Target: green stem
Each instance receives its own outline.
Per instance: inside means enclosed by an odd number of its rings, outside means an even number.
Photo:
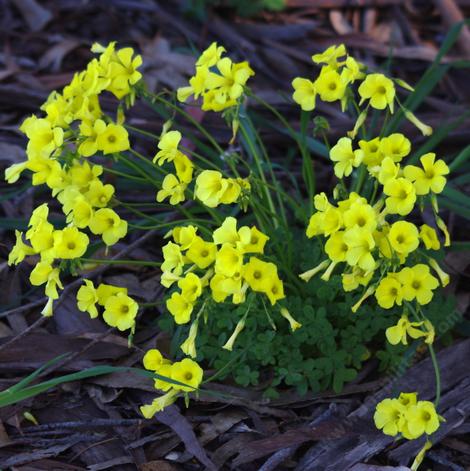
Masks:
[[[244,122],[244,120],[240,119],[240,129],[242,133],[245,140],[247,146],[253,158],[259,175],[263,183],[263,190],[266,197],[266,202],[271,212],[271,213],[275,214],[276,212],[271,196],[271,194],[267,185],[267,181],[262,168],[260,156],[257,149],[255,144],[251,138],[249,133]],[[278,227],[277,219],[273,219],[274,228]]]
[[[91,263],[115,264],[118,265],[131,265],[148,266],[152,266],[157,267],[161,266],[161,262],[156,262],[141,260],[135,260],[113,259],[115,260],[107,259],[101,259],[83,258],[83,257],[79,259],[84,262]]]
[[[171,108],[171,109],[185,117],[192,125],[196,127],[207,140],[221,155],[225,152],[222,148],[207,130],[195,119],[188,113],[178,106],[160,96],[152,94],[148,92],[144,92],[143,98],[148,100],[149,97],[154,100],[159,102]]]
[[[435,373],[436,391],[436,395],[434,403],[437,409],[440,400],[441,390],[441,384],[440,371],[437,360],[435,352],[433,347],[431,343],[428,346]]]

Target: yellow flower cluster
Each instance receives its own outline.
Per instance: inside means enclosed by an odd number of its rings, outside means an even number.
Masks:
[[[173,162],[176,174],[170,173],[166,175],[162,183],[162,188],[157,195],[157,201],[161,202],[169,197],[169,201],[171,205],[175,205],[185,200],[185,191],[188,185],[192,181],[194,166],[191,160],[182,152],[178,148],[182,137],[179,131],[172,130],[163,134],[158,144],[158,151],[153,160],[161,166],[166,162]]]
[[[423,434],[430,435],[436,431],[443,420],[437,413],[434,404],[428,401],[417,401],[417,393],[401,393],[398,399],[386,399],[377,404],[374,419],[376,427],[382,430],[385,435],[396,436],[400,434],[405,438],[411,440],[421,437]]]
[[[83,312],[87,312],[92,319],[98,317],[98,310],[97,305],[104,307],[103,317],[104,321],[109,325],[117,328],[121,331],[134,328],[135,320],[138,310],[138,306],[137,302],[128,296],[127,288],[110,285],[101,283],[96,289],[91,280],[84,280],[84,285],[81,286],[77,293],[77,305],[79,310]]]
[[[165,304],[178,325],[190,322],[195,305],[204,294],[204,288],[209,288],[212,300],[218,303],[224,302],[230,295],[232,303],[237,304],[245,302],[248,288],[255,292],[265,294],[272,305],[285,297],[283,284],[278,275],[276,264],[262,260],[253,254],[263,254],[265,245],[269,238],[255,227],[243,226],[237,229],[237,219],[228,216],[219,228],[213,231],[212,241],[206,241],[197,234],[197,228],[193,226],[178,227],[172,230],[171,235],[173,240],[164,245],[161,284],[168,288],[176,283],[180,291],[174,291]],[[204,304],[190,328],[189,336],[182,346],[183,352],[195,358],[195,343],[199,317],[204,309]]]
[[[298,77],[293,80],[292,85],[295,89],[293,96],[294,101],[299,104],[304,111],[310,111],[315,108],[317,95],[323,101],[328,102],[341,101],[343,110],[346,108],[349,96],[348,91],[348,86],[356,81],[364,78],[364,65],[357,61],[352,56],[348,56],[345,46],[342,44],[338,46],[332,46],[320,54],[316,54],[312,56],[312,61],[316,64],[323,64],[319,76],[313,81],[309,79]]]
[[[191,95],[196,99],[202,96],[202,109],[206,111],[214,111],[218,112],[238,105],[240,99],[243,95],[245,86],[248,79],[255,74],[246,61],[235,63],[228,57],[221,57],[226,50],[214,42],[201,54],[196,63],[196,68],[195,75],[189,79],[189,85],[178,89],[177,94],[178,101],[185,102]]]
[[[177,398],[178,394],[182,392],[186,394],[197,390],[203,379],[203,371],[199,365],[193,360],[186,358],[181,361],[173,363],[169,360],[164,358],[160,351],[156,349],[152,349],[147,351],[143,359],[143,363],[145,368],[155,373],[157,377],[155,381],[155,388],[166,393],[157,398],[150,404],[141,407],[140,410],[145,418],[152,418],[155,414],[174,402]],[[171,382],[165,381],[170,380]]]
[[[195,188],[195,197],[201,201],[207,206],[211,208],[217,207],[220,204],[229,204],[239,202],[243,203],[248,198],[251,188],[248,179],[236,178],[224,178],[220,172],[215,170],[205,170],[200,173],[196,179]]]
[[[397,270],[406,263],[411,253],[415,253],[421,242],[426,250],[436,250],[441,247],[435,229],[425,224],[419,229],[411,222],[396,218],[410,214],[418,200],[430,197],[434,211],[437,206],[434,194],[442,192],[449,169],[443,160],[436,160],[435,154],[430,153],[420,157],[422,167],[407,165],[401,168],[399,162],[410,153],[411,147],[409,140],[402,134],[397,133],[386,137],[359,142],[359,149],[353,150],[351,138],[343,137],[331,148],[330,156],[335,165],[335,174],[340,178],[351,175],[354,167],[366,166],[375,183],[376,192],[382,187],[382,194],[373,205],[355,192],[351,192],[347,199],[338,201],[336,205],[330,203],[324,193],[315,196],[314,201],[316,212],[311,216],[307,230],[307,237],[319,235],[326,236],[325,251],[329,259],[299,276],[307,282],[315,274],[325,269],[321,279],[328,280],[335,267],[344,261],[348,267],[342,275],[343,287],[348,292],[361,286],[368,287],[359,302],[353,307],[354,312],[358,309],[362,301],[374,293],[380,306],[387,309],[406,301],[416,300],[421,306],[430,302],[439,283],[431,273],[428,265],[420,263]],[[432,258],[428,257],[427,261],[437,274],[444,286],[448,283],[448,275],[443,272]],[[436,224],[444,231],[446,246],[450,243],[446,227],[435,211]],[[380,273],[379,279],[373,281],[374,273]]]
[[[92,50],[101,54],[92,60],[84,71],[77,73],[61,93],[53,92],[42,106],[44,117],[32,116],[24,121],[20,129],[28,139],[26,161],[12,165],[5,172],[5,178],[10,183],[16,182],[24,170],[32,171],[32,185],[47,185],[59,202],[66,217],[67,228],[56,230],[48,220],[49,209],[46,203],[34,210],[25,236],[31,245],[25,243],[21,231],[16,233],[17,241],[10,254],[9,263],[19,263],[28,255],[40,255],[40,260],[30,275],[32,285],[46,284],[46,294],[49,300],[43,311],[43,315],[51,315],[53,300],[58,298],[57,287],[62,288],[59,278],[60,269],[52,264],[56,260],[71,260],[83,256],[87,249],[89,237],[79,229],[89,229],[94,235],[100,235],[107,246],[112,245],[127,234],[127,225],[109,205],[115,190],[111,184],[105,184],[99,179],[104,167],[88,163],[87,159],[96,154],[111,154],[130,149],[128,134],[122,124],[114,123],[102,113],[98,96],[105,91],[109,91],[119,99],[126,97],[132,102],[134,94],[133,86],[140,80],[141,76],[137,69],[142,63],[141,56],[134,56],[133,48],[115,49],[115,42],[105,47],[94,45]]]
[[[29,221],[26,234],[16,230],[16,242],[9,255],[8,264],[20,264],[26,256],[35,255],[40,257],[30,275],[30,283],[35,286],[45,285],[45,292],[48,300],[41,314],[50,317],[53,313],[53,301],[59,297],[57,288],[64,289],[60,280],[60,268],[54,264],[60,260],[68,260],[80,257],[84,254],[88,246],[89,237],[74,226],[69,226],[61,230],[56,230],[48,220],[49,209],[46,202],[34,210]],[[29,244],[25,242],[23,236],[26,240]]]
[[[396,99],[396,84],[409,91],[413,91],[412,87],[402,80],[389,78],[382,73],[367,73],[365,66],[348,54],[344,44],[331,46],[323,52],[312,56],[312,60],[315,64],[322,65],[320,73],[314,81],[307,78],[297,77],[291,82],[294,89],[293,100],[305,111],[315,110],[317,95],[322,101],[329,102],[340,101],[343,112],[347,109],[349,103],[353,103],[355,108],[359,109],[364,103],[368,104],[359,114],[355,127],[349,134],[354,137],[360,127],[366,119],[369,107],[379,110],[388,109],[393,114],[396,101],[407,119],[420,129],[424,135],[432,134],[432,128],[421,122],[411,111],[407,109]],[[361,81],[357,90],[360,99],[358,104],[355,100],[355,96],[352,86],[356,81]]]

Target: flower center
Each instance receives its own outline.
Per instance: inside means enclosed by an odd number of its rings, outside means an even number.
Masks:
[[[261,272],[257,270],[256,269],[253,273],[253,277],[256,279],[260,279],[262,276]]]
[[[68,249],[72,250],[76,248],[76,244],[73,242],[68,242],[67,247]]]

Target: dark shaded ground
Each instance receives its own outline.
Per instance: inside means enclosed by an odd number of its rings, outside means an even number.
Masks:
[[[24,470],[139,469],[144,471],[189,469],[293,470],[403,470],[423,443],[395,444],[372,427],[371,415],[377,401],[400,390],[419,390],[423,399],[432,397],[434,387],[432,366],[425,358],[402,378],[398,374],[377,380],[375,363],[369,364],[358,380],[339,395],[329,394],[299,398],[288,390],[277,401],[266,403],[258,392],[222,385],[211,386],[234,396],[228,400],[208,396],[192,402],[189,409],[178,403],[148,422],[139,419],[138,406],[154,396],[151,382],[120,373],[73,383],[0,411],[0,468]],[[129,1],[115,0],[100,2],[5,0],[0,3],[0,64],[0,168],[23,159],[24,138],[15,130],[24,117],[36,111],[52,89],[61,87],[90,59],[90,43],[115,40],[138,47],[143,52],[146,76],[150,87],[175,87],[184,83],[193,66],[191,52],[217,40],[238,57],[248,59],[257,72],[256,90],[295,124],[299,111],[277,92],[289,93],[293,76],[313,74],[310,55],[335,42],[344,42],[356,56],[372,67],[385,62],[393,45],[392,74],[415,84],[434,59],[449,26],[470,11],[469,1],[331,0],[288,0],[288,8],[280,13],[261,13],[257,18],[240,19],[229,9],[212,10],[203,22],[182,14],[178,2]],[[137,332],[133,348],[127,349],[127,340],[98,322],[77,314],[74,299],[77,282],[67,288],[52,320],[42,321],[37,295],[28,291],[26,265],[9,270],[5,261],[12,242],[11,230],[32,211],[38,195],[31,188],[9,199],[1,198],[0,287],[2,305],[0,315],[0,390],[8,387],[47,361],[65,352],[74,352],[73,356],[46,371],[44,378],[101,364],[138,365],[144,350],[155,345],[161,334],[155,327]],[[442,412],[448,418],[433,441],[438,444],[429,453],[429,468],[439,470],[462,470],[470,466],[469,340],[457,338],[454,345],[439,352],[443,376]],[[447,73],[418,115],[436,128],[467,110],[470,96],[466,69]],[[158,270],[129,268],[104,268],[89,276],[129,286],[131,295],[139,296],[145,302],[155,302],[160,295]],[[466,311],[470,298],[468,290],[469,252],[450,253],[447,260],[454,280],[448,292],[457,294],[460,312]],[[118,244],[116,258],[159,259],[159,239],[151,232],[144,236],[134,235],[126,245]],[[464,119],[440,145],[440,150],[450,155],[469,144],[468,119]],[[321,105],[320,110],[330,119],[332,140],[353,126],[334,106]],[[148,109],[137,105],[130,121],[158,133],[162,125]],[[446,212],[454,239],[468,242],[468,221]],[[465,31],[445,61],[470,59],[469,33]],[[266,131],[264,135],[275,158],[282,159],[286,140],[278,133]],[[211,115],[201,117],[221,143],[229,140],[224,126]],[[330,176],[328,168],[319,163],[320,182],[328,189]],[[39,422],[36,426],[23,417],[29,410]],[[409,132],[417,145],[423,140],[411,126]],[[154,308],[145,310],[145,316],[159,315]],[[12,190],[0,183],[0,196]],[[142,151],[153,151],[141,142]]]

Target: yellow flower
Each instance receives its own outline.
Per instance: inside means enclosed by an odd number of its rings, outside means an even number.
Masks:
[[[388,196],[385,201],[387,210],[390,214],[398,214],[404,216],[410,213],[412,210],[416,201],[416,193],[412,183],[408,180],[400,177],[401,178],[391,179],[386,182],[383,190],[384,194]]]
[[[279,300],[285,298],[283,282],[276,276],[272,278],[269,282],[265,293],[269,300],[272,306]]]
[[[85,195],[85,196],[88,201],[93,207],[97,207],[102,208],[106,206],[114,194],[115,188],[110,184],[104,184],[99,180],[97,179],[90,182],[89,188]]]
[[[195,343],[197,335],[198,327],[198,322],[197,318],[191,325],[188,336],[184,342],[179,346],[184,353],[192,358],[196,358],[197,354],[196,347],[196,343]]]
[[[347,229],[357,226],[361,228],[365,228],[371,231],[375,230],[377,223],[377,215],[374,209],[368,204],[364,204],[361,202],[356,202],[351,205],[349,209],[344,212],[343,217],[344,224]]]
[[[249,229],[249,239],[245,242],[242,243],[243,249],[245,253],[263,253],[266,242],[269,240],[269,237],[260,231],[254,226]]]
[[[402,292],[402,288],[401,283],[397,280],[396,276],[389,275],[382,279],[377,288],[375,292],[375,296],[379,305],[383,308],[387,309],[392,308],[394,304],[401,305],[403,297]]]
[[[223,195],[227,188],[228,184],[227,180],[223,178],[220,172],[213,170],[205,170],[200,173],[196,179],[195,186],[195,197],[203,202],[207,206],[212,208],[218,206]]]
[[[112,153],[116,153],[124,151],[129,149],[130,147],[127,130],[123,126],[113,123],[109,123],[103,133],[98,135],[97,140],[97,144],[98,150],[102,151],[106,155]]]
[[[9,254],[8,261],[8,265],[16,265],[22,262],[26,256],[34,254],[33,248],[24,243],[23,238],[23,233],[17,230],[15,230],[16,239],[16,243],[12,248]]]
[[[85,157],[90,157],[98,152],[98,137],[106,131],[106,123],[101,119],[97,119],[93,122],[84,119],[80,124],[79,128],[81,136],[86,139],[83,139],[78,148],[79,154]]]
[[[283,317],[289,322],[292,332],[294,332],[301,327],[302,327],[302,324],[295,320],[290,313],[286,308],[281,308],[280,311],[281,316]]]
[[[325,245],[325,251],[329,258],[333,261],[338,263],[346,261],[346,257],[348,250],[348,246],[344,240],[344,231],[339,231],[330,236]]]
[[[254,75],[254,71],[250,67],[248,62],[233,63],[230,58],[226,57],[218,60],[216,66],[219,73],[209,72],[205,82],[205,86],[214,92],[214,99],[215,103],[225,108],[231,106],[243,93],[244,87],[250,76]]]
[[[435,161],[435,153],[429,153],[422,156],[420,159],[423,169],[412,165],[405,166],[404,170],[404,174],[407,179],[413,182],[417,195],[425,195],[431,192],[437,194],[442,192],[446,184],[446,179],[444,175],[449,174],[449,168],[443,160],[439,160]]]
[[[342,281],[343,289],[347,292],[352,291],[356,289],[360,286],[367,286],[371,279],[374,271],[369,271],[367,272],[357,266],[353,268],[352,273],[342,273]]]
[[[167,391],[173,388],[173,384],[165,379],[171,379],[172,371],[172,365],[170,361],[164,359],[164,364],[159,367],[155,373],[162,378],[156,377],[154,384],[155,388],[163,391]]]
[[[170,205],[176,205],[185,200],[185,192],[187,184],[182,182],[173,174],[167,174],[164,179],[162,183],[162,189],[158,191],[156,198],[157,202],[161,202],[166,198],[170,197]]]
[[[352,266],[358,266],[366,271],[372,271],[375,267],[375,261],[371,253],[375,246],[375,242],[371,233],[369,230],[355,226],[355,227],[345,232],[344,236],[344,240],[348,247],[346,258],[347,263]]]
[[[101,175],[103,171],[103,167],[100,165],[92,165],[91,167],[87,160],[81,163],[74,162],[73,166],[69,170],[69,174],[71,181],[72,185],[76,186],[80,188],[86,188],[94,180]]]
[[[383,156],[380,150],[380,144],[381,140],[380,137],[377,137],[369,141],[363,140],[359,140],[359,146],[363,153],[363,163],[368,166],[376,166],[380,165],[383,158]]]
[[[178,149],[179,144],[182,137],[180,131],[173,130],[165,133],[160,139],[158,146],[159,150],[153,159],[153,162],[157,162],[161,167],[166,161],[171,162],[175,159],[176,156],[181,153]]]
[[[173,385],[173,388],[181,391],[190,392],[196,390],[199,386],[202,381],[203,377],[203,371],[201,367],[194,361],[188,358],[186,358],[181,361],[174,363],[172,366],[172,379],[181,383],[185,383],[185,386]]]
[[[205,67],[209,68],[214,66],[220,59],[222,55],[226,50],[223,46],[218,46],[217,42],[213,42],[207,49],[202,52],[200,56],[196,62],[196,67]]]
[[[162,272],[172,272],[176,275],[181,275],[182,273],[184,264],[183,257],[180,246],[172,242],[168,242],[162,249],[163,257],[164,260],[161,266]],[[195,239],[200,237],[195,236]]]
[[[429,260],[429,265],[431,266],[438,276],[443,287],[447,286],[450,282],[450,278],[448,274],[442,270],[437,261],[431,258]]]
[[[68,213],[67,218],[67,223],[72,223],[77,227],[81,229],[88,227],[92,218],[94,213],[92,207],[86,199],[82,196],[78,196],[73,202],[72,210]]]
[[[85,279],[84,282],[85,284],[81,286],[77,293],[77,306],[80,311],[84,312],[88,312],[91,318],[96,318],[98,315],[96,304],[98,301],[98,296],[97,291],[94,286],[92,280]]]
[[[328,236],[335,233],[343,226],[343,219],[341,211],[337,208],[333,206],[329,206],[323,214],[322,220],[323,230],[324,235]]]
[[[417,405],[410,406],[405,413],[405,418],[407,425],[407,429],[414,440],[424,434],[430,435],[436,431],[439,427],[440,423],[439,417],[432,402],[428,401],[418,401]]]
[[[168,365],[170,360],[166,360],[158,349],[149,349],[145,354],[143,358],[143,362],[144,368],[151,371],[158,372],[163,365]]]
[[[13,164],[5,169],[4,176],[5,174],[5,180],[10,184],[17,182],[21,175],[23,171],[27,169],[28,167],[28,163],[26,160],[25,162],[21,162]]]
[[[197,235],[186,253],[187,258],[192,262],[196,264],[198,268],[205,269],[214,262],[216,255],[217,249],[215,244],[211,242],[207,242]]]
[[[424,244],[427,250],[439,250],[440,246],[440,242],[438,238],[435,230],[427,224],[423,224],[420,228],[420,234],[419,232],[420,237]]]
[[[193,273],[188,273],[185,277],[178,280],[178,286],[182,291],[182,295],[188,300],[192,302],[196,301],[197,298],[201,295],[202,291],[202,284],[201,280],[198,276]]]
[[[407,335],[414,339],[417,339],[425,336],[426,334],[417,328],[422,326],[424,322],[409,322],[407,315],[403,314],[397,324],[393,326],[386,329],[386,337],[389,343],[393,345],[396,345],[400,343],[404,345],[408,345],[407,339]]]
[[[361,97],[360,105],[366,100],[369,100],[370,104],[373,108],[383,110],[388,106],[392,114],[394,109],[395,89],[393,82],[383,74],[375,73],[367,75],[365,79],[360,85],[358,90]]]
[[[193,242],[197,234],[197,227],[190,225],[184,226],[175,227],[171,232],[174,241],[179,244],[182,250],[185,250],[189,248]]]
[[[246,320],[246,315],[245,315],[238,321],[234,330],[232,334],[227,341],[222,347],[224,349],[230,351],[234,350],[233,349],[234,344],[238,336],[244,328]]]
[[[107,246],[113,245],[127,234],[127,222],[121,219],[115,211],[109,208],[101,208],[95,212],[90,221],[89,226],[92,233],[96,235],[101,235],[104,242]]]
[[[310,111],[315,108],[316,96],[316,91],[314,83],[310,80],[305,78],[297,77],[292,81],[292,85],[295,90],[293,94],[293,99],[296,103],[300,105],[302,110],[306,111]]]
[[[331,46],[321,53],[316,54],[311,57],[313,62],[317,64],[321,64],[323,63],[332,66],[336,66],[337,60],[341,57],[345,56],[347,52],[344,44],[337,45],[339,46],[333,45]]]
[[[240,247],[235,247],[229,243],[224,243],[216,254],[215,263],[215,272],[223,275],[227,277],[232,277],[239,273],[240,273],[243,262],[243,252]]]
[[[120,293],[127,295],[127,288],[123,287],[119,287],[102,283],[97,287],[97,294],[98,302],[101,306],[105,306],[106,302],[110,297]]]
[[[181,87],[177,89],[177,99],[181,102],[185,102],[192,94],[197,99],[206,89],[206,80],[209,73],[209,68],[206,66],[200,66],[196,68],[196,72],[194,76],[190,78],[189,82],[189,86]]]
[[[154,415],[163,410],[169,405],[173,404],[176,400],[178,394],[177,390],[172,389],[165,394],[153,400],[151,404],[145,405],[140,407],[140,410],[143,416],[147,419],[151,419]]]
[[[330,263],[329,260],[325,260],[321,262],[317,265],[317,266],[303,273],[298,275],[302,280],[306,282],[310,281],[310,279],[318,273],[326,268],[327,268]]]
[[[236,277],[226,277],[223,275],[217,273],[210,279],[210,286],[212,297],[215,302],[224,302],[227,297],[231,295],[234,295],[240,292],[242,288],[240,276]]]
[[[398,221],[393,223],[388,234],[388,240],[392,249],[400,255],[404,255],[405,256],[417,249],[418,245],[419,245],[418,230],[414,224],[406,221]]]
[[[68,259],[80,258],[86,251],[89,243],[89,238],[85,233],[81,232],[74,226],[69,226],[62,230],[54,231],[53,235],[54,241],[54,252],[57,258]]]
[[[263,261],[255,257],[250,257],[249,262],[243,266],[243,277],[249,285],[252,290],[258,292],[267,292],[270,287],[270,280],[273,278],[277,278],[277,267],[272,263]]]
[[[191,182],[193,175],[194,166],[190,159],[185,155],[181,153],[176,155],[174,160],[174,164],[176,172],[178,179],[183,183],[187,184]]]
[[[330,159],[335,162],[337,162],[334,167],[335,175],[339,178],[343,178],[343,176],[348,176],[352,173],[353,167],[358,167],[362,161],[364,155],[362,150],[352,150],[352,142],[350,138],[344,137],[339,139],[335,146],[332,147],[330,151]]]
[[[111,82],[106,88],[119,99],[130,93],[130,86],[136,84],[141,78],[141,74],[137,69],[142,65],[142,56],[136,55],[133,59],[134,50],[129,47],[118,50],[109,65],[108,76]]]
[[[177,324],[185,324],[189,322],[194,306],[192,302],[186,298],[183,294],[178,292],[174,292],[168,300],[167,298],[166,305],[167,309],[174,318]]]
[[[377,404],[374,416],[374,421],[377,428],[382,430],[383,433],[390,436],[396,436],[401,430],[405,421],[406,407],[402,405],[400,401],[396,399],[385,399]]]
[[[45,119],[37,117],[33,115],[25,120],[21,125],[20,130],[25,133],[29,140],[28,142],[26,151],[29,159],[37,157],[49,158],[53,151],[62,146],[64,133],[63,129],[59,127],[53,127],[50,122]]]
[[[437,288],[439,284],[437,279],[431,275],[429,267],[423,264],[418,264],[413,267],[404,267],[398,275],[399,279],[403,286],[403,298],[408,301],[416,299],[419,304],[423,305],[427,304],[432,300],[433,294],[433,290]]]
[[[409,140],[403,134],[399,133],[395,133],[383,138],[380,142],[379,150],[384,157],[388,157],[392,159],[395,163],[399,162],[410,153],[411,149],[411,144]]]
[[[135,318],[137,314],[138,308],[137,302],[122,292],[111,296],[106,300],[104,308],[103,318],[107,324],[113,327],[117,327],[121,331],[129,329],[133,327],[135,323]]]
[[[342,99],[345,94],[347,82],[343,81],[339,73],[335,70],[327,66],[322,68],[321,72],[315,81],[314,86],[321,99],[326,102],[331,102]]]
[[[417,471],[423,460],[426,452],[427,451],[432,447],[432,442],[428,441],[427,439],[424,445],[418,453],[415,458],[411,466],[410,470],[413,471]]]
[[[399,402],[406,407],[413,406],[411,405],[416,405],[417,401],[417,393],[413,392],[414,393],[407,393],[401,392],[398,398]]]
[[[220,203],[225,204],[230,204],[235,203],[238,199],[241,193],[241,187],[237,180],[233,179],[226,179],[227,187],[223,193],[220,198]]]
[[[240,235],[237,229],[237,221],[234,217],[228,216],[230,217],[226,217],[220,227],[213,231],[213,240],[216,245],[221,245],[227,243],[234,245],[240,241]]]

